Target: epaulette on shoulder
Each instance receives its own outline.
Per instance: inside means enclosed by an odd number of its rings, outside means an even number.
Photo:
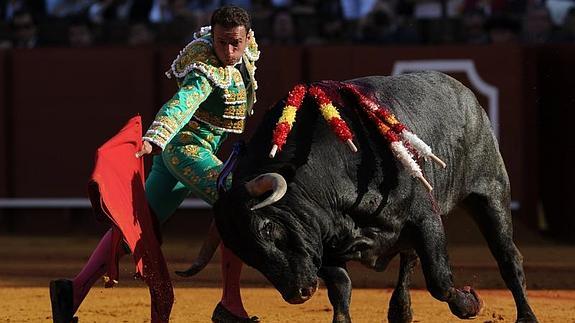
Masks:
[[[222,88],[226,88],[230,86],[232,81],[232,66],[222,66],[217,57],[213,49],[211,38],[211,28],[209,27],[202,27],[199,32],[194,33],[194,40],[184,47],[173,62],[170,69],[166,72],[166,76],[170,78],[174,76],[181,79],[194,70],[204,75],[213,82],[215,86]],[[248,59],[253,62],[259,59],[260,53],[252,31],[250,29],[250,40],[248,45],[245,50],[245,54]]]
[[[173,62],[170,69],[166,72],[166,76],[170,78],[174,76],[180,79],[184,78],[189,72],[196,71],[206,76],[216,86],[222,88],[226,88],[230,86],[231,82],[231,72],[228,67],[222,67],[213,50],[209,30],[203,29],[194,35],[195,39],[185,46]]]
[[[244,52],[246,56],[250,61],[254,62],[258,60],[260,56],[260,52],[258,48],[258,45],[255,38],[253,30],[249,31],[250,38],[249,42]]]

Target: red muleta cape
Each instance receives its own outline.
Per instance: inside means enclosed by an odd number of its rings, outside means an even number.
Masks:
[[[96,215],[112,224],[113,236],[113,243],[106,287],[112,287],[118,280],[118,265],[119,255],[122,239],[126,242],[132,252],[136,267],[136,275],[143,279],[149,287],[151,299],[151,316],[152,322],[168,322],[173,302],[173,291],[166,263],[160,248],[159,237],[156,233],[154,220],[149,209],[144,190],[144,171],[143,158],[136,158],[134,154],[142,148],[142,132],[141,117],[137,116],[130,119],[126,125],[113,137],[105,143],[97,150],[94,170],[89,185],[89,196]]]

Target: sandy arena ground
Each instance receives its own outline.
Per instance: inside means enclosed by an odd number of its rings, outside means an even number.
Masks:
[[[96,238],[75,237],[51,238],[17,237],[0,237],[0,322],[51,322],[50,305],[47,286],[50,279],[61,277],[71,277],[79,270],[97,241]],[[575,322],[575,269],[574,247],[554,246],[526,246],[521,248],[524,255],[531,303],[541,323],[555,322],[564,323]],[[469,284],[476,287],[486,304],[485,311],[473,322],[515,322],[515,310],[512,296],[503,286],[495,264],[484,246],[450,246],[450,252],[457,286]],[[301,305],[288,305],[260,274],[251,268],[245,268],[242,277],[244,299],[246,307],[252,315],[258,315],[263,322],[331,322],[332,311],[323,285],[311,300]],[[77,314],[82,322],[149,322],[149,296],[147,288],[140,282],[129,279],[133,266],[126,256],[121,263],[121,281],[119,287],[111,289],[96,287],[90,293]],[[191,279],[183,279],[172,274],[176,299],[172,313],[172,322],[210,322],[211,313],[220,296],[219,283],[219,260],[216,256],[211,264],[199,275]],[[351,314],[354,322],[385,322],[388,303],[397,272],[397,264],[393,264],[386,273],[374,273],[354,264],[349,267],[355,287],[352,298]],[[425,290],[419,268],[413,280],[414,289],[412,295],[415,322],[456,322],[460,320],[450,314],[448,306],[432,298]],[[163,248],[171,271],[186,268],[192,255],[196,253],[198,245],[180,241],[166,241]]]
[[[107,290],[95,288],[77,313],[81,322],[149,322],[149,296],[146,288],[118,288]],[[312,299],[303,305],[290,305],[284,302],[276,291],[270,288],[243,288],[246,306],[251,313],[258,315],[263,322],[331,322],[332,312],[325,289],[321,288]],[[50,306],[46,288],[0,288],[0,322],[51,322]],[[219,288],[175,288],[176,301],[173,308],[171,322],[210,322],[210,315],[219,298]],[[575,291],[532,291],[529,296],[534,309],[541,323],[562,323],[575,322]],[[385,322],[387,304],[392,290],[358,289],[353,292],[351,316],[354,322]],[[497,290],[482,290],[481,294],[486,303],[485,311],[473,322],[514,322],[515,310],[511,295],[507,291]],[[434,300],[426,291],[418,290],[412,292],[414,315],[414,322],[435,322],[440,323],[461,321],[450,314],[447,305]]]

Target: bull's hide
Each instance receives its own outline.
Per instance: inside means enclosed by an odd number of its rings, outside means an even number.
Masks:
[[[263,273],[289,303],[305,302],[315,291],[318,275],[324,279],[333,305],[335,321],[347,321],[351,286],[344,264],[349,260],[357,260],[376,270],[383,270],[390,259],[400,252],[402,256],[400,281],[390,304],[390,321],[410,321],[409,298],[406,291],[409,273],[416,259],[414,250],[421,261],[428,288],[433,296],[448,303],[453,313],[462,318],[475,316],[481,308],[480,298],[471,288],[454,289],[447,259],[444,233],[441,218],[458,204],[468,207],[489,242],[491,249],[501,268],[505,281],[517,299],[519,318],[535,322],[535,317],[526,301],[521,257],[512,241],[508,177],[486,114],[471,91],[449,76],[434,71],[388,77],[374,76],[346,81],[385,106],[414,133],[433,148],[434,153],[448,164],[445,169],[429,161],[419,160],[423,173],[434,189],[430,194],[419,181],[414,180],[391,153],[389,143],[357,106],[357,100],[338,90],[327,91],[355,136],[353,140],[359,151],[354,153],[338,140],[318,111],[316,102],[308,97],[304,100],[286,144],[274,159],[268,156],[272,143],[272,134],[286,102],[280,101],[268,111],[238,162],[233,178],[233,188],[221,195],[215,206],[215,218],[223,242],[243,260]],[[252,207],[270,195],[257,188],[259,181],[250,181],[263,173],[277,173],[287,181],[287,191],[283,197],[271,205],[252,211]]]

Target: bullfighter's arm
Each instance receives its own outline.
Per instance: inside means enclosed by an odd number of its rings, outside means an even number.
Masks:
[[[212,87],[209,81],[204,75],[194,72],[190,72],[185,78],[176,94],[167,102],[163,106],[157,114],[152,124],[145,134],[143,140],[154,144],[163,150],[170,141],[180,130],[183,126],[189,122],[194,113],[202,102],[207,98],[212,91]]]

